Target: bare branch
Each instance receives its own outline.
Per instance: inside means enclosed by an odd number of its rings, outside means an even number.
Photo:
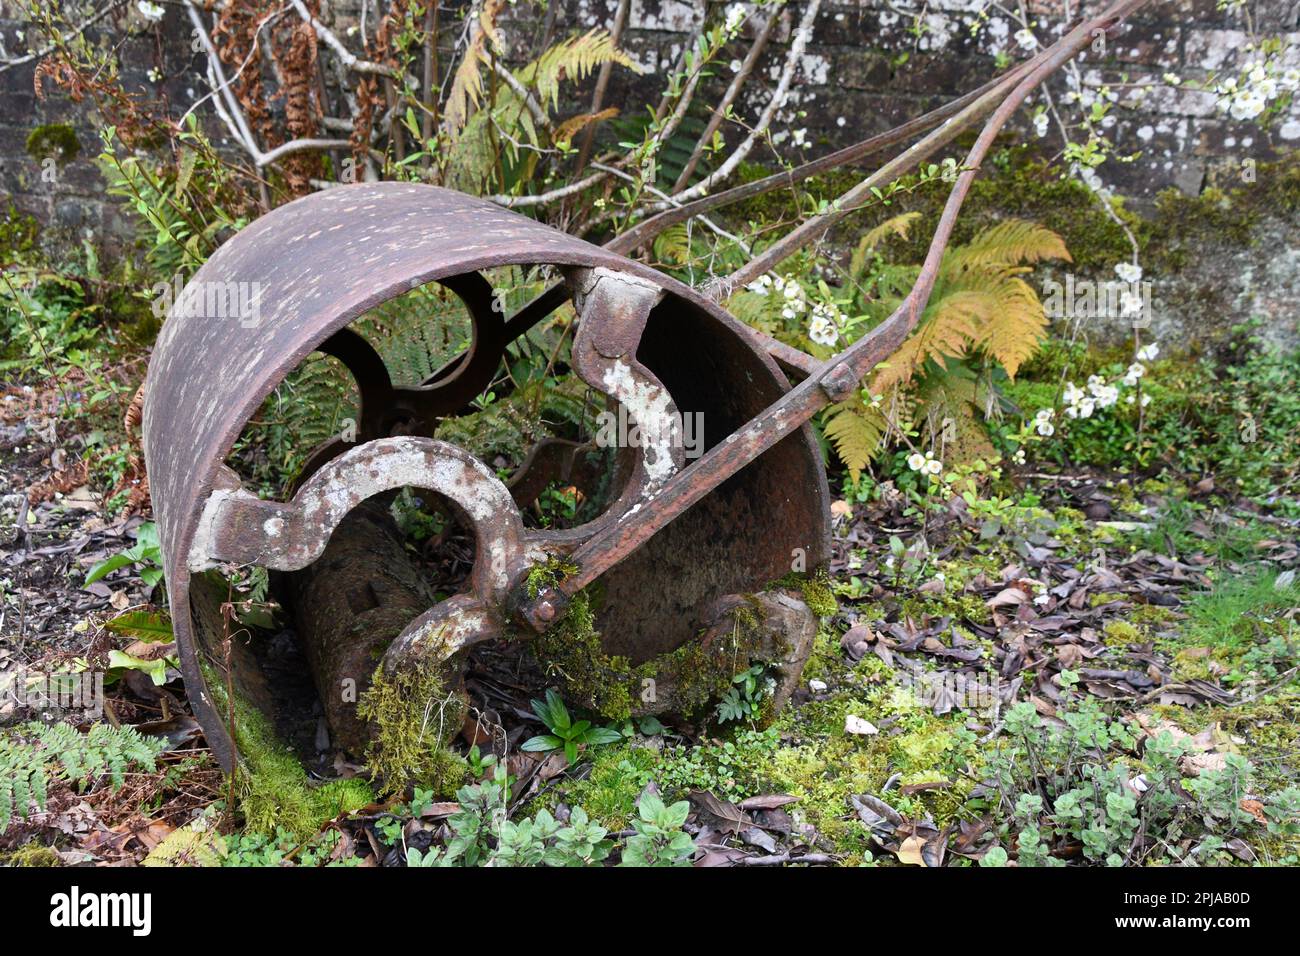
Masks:
[[[492,195],[485,198],[506,208],[522,208],[546,205],[576,194],[605,179],[608,174],[602,170],[581,180],[542,194],[517,196]]]
[[[670,192],[676,195],[686,187],[704,152],[762,55],[781,9],[777,7],[770,13],[757,34],[745,58],[723,97],[715,108],[690,157]]]
[[[727,240],[734,243],[748,256],[751,252],[750,248],[744,240],[720,227],[703,215],[695,217],[714,233]],[[591,167],[635,184],[641,183],[639,179],[619,169],[599,163],[593,162]],[[649,184],[641,184],[648,192],[669,202],[676,202],[668,194]]]
[[[348,140],[320,139],[316,138],[302,138],[292,140],[275,147],[269,152],[261,154],[256,158],[256,162],[259,167],[263,167],[273,164],[286,155],[298,152],[313,150],[350,149],[352,143]]]
[[[810,39],[813,24],[820,9],[821,0],[809,0],[794,35],[777,87],[755,125],[746,137],[718,168],[698,184],[678,194],[677,198],[683,202],[703,195],[716,183],[726,179],[750,153],[754,146],[767,130],[780,107],[784,104],[795,72]]]
[[[590,108],[588,112],[593,115],[598,114],[602,108],[605,94],[612,74],[613,62],[608,60],[601,65]],[[630,0],[620,0],[610,34],[611,44],[617,46],[621,39],[629,14]],[[580,173],[586,167],[595,138],[595,128],[594,124],[586,130],[575,168],[575,175]]]

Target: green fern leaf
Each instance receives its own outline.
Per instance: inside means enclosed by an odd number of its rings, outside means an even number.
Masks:
[[[831,406],[823,413],[824,433],[855,482],[879,450],[887,427],[887,422],[880,410],[865,403],[859,395]]]

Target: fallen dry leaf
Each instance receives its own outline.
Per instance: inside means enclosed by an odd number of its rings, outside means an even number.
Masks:
[[[926,866],[925,861],[922,854],[927,842],[924,838],[917,836],[911,836],[904,840],[895,853],[899,860],[907,865]]]

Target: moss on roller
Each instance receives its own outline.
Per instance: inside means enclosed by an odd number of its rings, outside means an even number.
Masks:
[[[464,694],[447,688],[438,667],[405,667],[396,674],[386,674],[382,665],[376,671],[369,687],[359,700],[358,713],[373,725],[372,741],[366,752],[366,762],[386,793],[402,792],[409,782],[443,795],[453,793],[465,780],[467,769],[466,761],[448,749],[447,743],[461,728],[466,712]]]
[[[254,832],[270,834],[279,826],[301,840],[318,831],[323,824],[341,814],[354,812],[374,801],[374,794],[369,784],[359,777],[316,784],[309,779],[303,765],[279,736],[266,716],[259,710],[236,695],[234,702],[234,741],[240,763],[238,778],[240,809],[244,815],[246,828]],[[205,668],[205,677],[218,712],[224,715],[229,710],[226,688],[212,668]]]
[[[534,641],[534,652],[540,662],[563,683],[564,695],[610,720],[626,720],[634,711],[634,697],[650,680],[672,689],[675,712],[687,717],[704,713],[730,686],[736,673],[751,665],[750,657],[759,640],[757,615],[751,606],[742,604],[731,612],[735,625],[729,638],[731,654],[722,653],[716,643],[708,648],[695,639],[642,664],[634,666],[626,656],[606,654],[598,632],[594,627],[593,595],[585,591],[575,595],[563,617]]]

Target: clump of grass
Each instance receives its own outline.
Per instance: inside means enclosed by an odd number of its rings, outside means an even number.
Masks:
[[[1216,647],[1240,648],[1251,643],[1258,634],[1274,630],[1272,616],[1289,608],[1300,606],[1300,587],[1293,583],[1277,587],[1277,571],[1265,570],[1251,574],[1228,577],[1217,583],[1213,588],[1194,597],[1188,607],[1189,618],[1185,631],[1187,642]]]

